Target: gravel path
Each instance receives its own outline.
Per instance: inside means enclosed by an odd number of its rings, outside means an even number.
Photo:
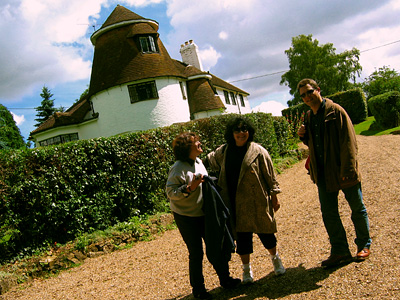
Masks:
[[[277,217],[278,225],[278,248],[287,272],[284,276],[275,277],[270,260],[258,239],[254,238],[255,250],[251,257],[255,281],[253,285],[240,287],[229,292],[220,288],[216,274],[206,260],[204,266],[207,287],[216,299],[239,299],[243,300],[264,299],[400,299],[400,253],[398,249],[400,242],[400,150],[400,136],[388,136],[372,137],[358,136],[360,163],[364,199],[370,219],[371,233],[373,241],[371,258],[365,262],[357,263],[353,262],[340,268],[326,270],[319,267],[320,262],[329,256],[329,243],[321,218],[316,188],[311,182],[304,168],[304,162],[297,164],[278,177],[283,193],[278,196],[282,205]],[[23,284],[1,296],[1,300],[22,299],[30,300],[67,299],[172,299],[193,299],[188,279],[188,267],[187,250],[177,230],[171,230],[150,242],[141,242],[129,249],[118,251],[101,257],[88,259],[79,267],[63,272],[55,277]],[[355,255],[354,230],[350,218],[350,212],[344,197],[340,193],[340,206],[342,217],[351,248]],[[241,277],[241,266],[238,255],[234,255],[230,264],[232,276]]]

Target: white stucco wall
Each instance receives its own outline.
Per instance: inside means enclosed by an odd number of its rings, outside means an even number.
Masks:
[[[188,104],[187,100],[183,99],[178,78],[161,78],[155,80],[158,93],[160,99],[149,100],[132,103],[131,104],[127,84],[112,88],[97,94],[91,98],[95,112],[99,112],[98,124],[98,128],[101,135],[105,137],[128,132],[143,130],[170,125],[176,122],[185,122],[190,120]]]

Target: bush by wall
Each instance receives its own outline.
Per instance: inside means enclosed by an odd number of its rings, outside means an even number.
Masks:
[[[224,115],[156,129],[109,138],[101,138],[79,141],[61,145],[32,149],[0,151],[0,262],[18,256],[23,256],[55,242],[62,243],[75,238],[79,233],[101,230],[137,215],[168,211],[169,207],[164,190],[168,171],[174,160],[171,148],[172,141],[177,134],[184,131],[193,131],[200,135],[205,154],[222,144],[225,126],[228,120],[236,115]],[[288,149],[297,147],[288,132],[288,122],[283,118],[272,117],[270,114],[257,113],[244,115],[254,123],[256,130],[255,141],[261,143],[270,153],[273,159],[287,153]]]
[[[325,97],[330,99],[344,108],[348,114],[354,125],[366,120],[368,115],[366,98],[361,88],[357,88],[350,90],[346,91],[327,96]],[[282,115],[288,118],[297,114],[300,115],[304,113],[310,109],[305,103],[301,103],[297,105],[283,110]]]
[[[392,91],[370,98],[368,102],[368,106],[374,116],[377,123],[383,128],[391,128],[395,127],[400,126],[400,92],[396,91]]]

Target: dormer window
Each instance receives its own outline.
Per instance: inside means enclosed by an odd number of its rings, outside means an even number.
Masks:
[[[156,38],[150,35],[146,36],[139,36],[139,42],[142,54],[143,53],[159,53],[156,41]]]

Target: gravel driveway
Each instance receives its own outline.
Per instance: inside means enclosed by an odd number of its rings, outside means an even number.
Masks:
[[[278,229],[278,248],[287,272],[284,276],[275,277],[270,260],[258,239],[254,238],[255,250],[251,257],[255,281],[254,285],[242,286],[234,290],[227,291],[220,288],[217,277],[209,263],[205,261],[204,266],[207,287],[216,299],[239,299],[243,300],[264,299],[400,299],[400,231],[400,136],[388,136],[372,137],[358,136],[360,169],[362,174],[362,184],[364,199],[370,219],[371,232],[373,243],[371,248],[372,254],[369,260],[359,263],[354,262],[336,269],[324,269],[320,267],[320,262],[328,257],[330,249],[327,235],[322,222],[316,188],[309,179],[302,161],[278,176],[283,193],[278,196],[282,206],[277,215]],[[35,300],[64,299],[103,299],[193,299],[188,279],[188,261],[186,248],[177,230],[171,230],[152,241],[139,243],[128,249],[114,252],[100,257],[87,259],[82,265],[51,278],[38,280],[20,285],[0,297],[5,300],[18,299]],[[354,232],[347,203],[340,193],[340,209],[352,251],[355,255]],[[234,255],[230,264],[232,276],[241,277],[241,264],[238,256]]]

